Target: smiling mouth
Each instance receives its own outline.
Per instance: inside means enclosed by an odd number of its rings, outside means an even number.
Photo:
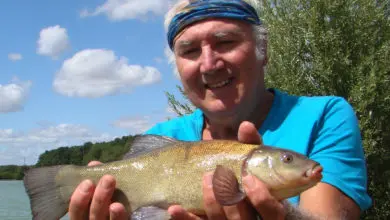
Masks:
[[[221,81],[217,83],[209,84],[205,84],[205,88],[210,89],[215,89],[223,87],[228,85],[233,81],[233,77],[231,77],[223,81]]]

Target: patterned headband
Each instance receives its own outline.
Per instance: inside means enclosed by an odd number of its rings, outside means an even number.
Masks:
[[[262,24],[254,8],[243,0],[199,0],[192,2],[188,5],[180,12],[174,16],[169,25],[167,35],[169,47],[173,50],[174,39],[178,33],[184,29],[187,26],[195,22],[209,18],[227,18],[236,19],[248,22],[252,24],[258,25]]]

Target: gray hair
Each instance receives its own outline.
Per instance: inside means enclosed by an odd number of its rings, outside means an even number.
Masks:
[[[252,28],[256,43],[255,54],[256,52],[256,57],[260,60],[264,60],[266,55],[267,39],[267,29],[263,25],[257,26],[259,25],[252,25]],[[189,4],[195,0],[181,0],[175,4],[167,13],[165,17],[164,23],[165,31],[168,32],[168,27],[173,17]],[[174,68],[174,72],[178,77],[178,72],[177,68],[175,64],[175,56],[168,46],[166,47],[165,53],[168,59],[168,61]],[[259,10],[261,5],[260,1],[256,0],[244,0],[248,3],[253,6],[258,14],[260,14]]]

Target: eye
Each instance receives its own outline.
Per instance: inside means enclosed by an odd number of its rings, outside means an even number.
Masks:
[[[293,160],[293,155],[286,153],[282,155],[281,160],[285,163],[291,163]]]
[[[193,54],[197,52],[199,50],[196,48],[190,48],[188,49],[182,50],[178,53],[183,56],[184,56]]]
[[[234,41],[232,40],[222,40],[224,41],[220,41],[219,44],[227,44],[234,43]]]
[[[218,47],[229,47],[233,46],[235,42],[234,40],[230,40],[226,39],[227,40],[222,40],[217,43]]]

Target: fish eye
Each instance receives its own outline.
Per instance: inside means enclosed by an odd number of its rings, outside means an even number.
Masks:
[[[293,155],[286,153],[282,155],[282,158],[281,158],[284,163],[291,163],[293,160]]]

